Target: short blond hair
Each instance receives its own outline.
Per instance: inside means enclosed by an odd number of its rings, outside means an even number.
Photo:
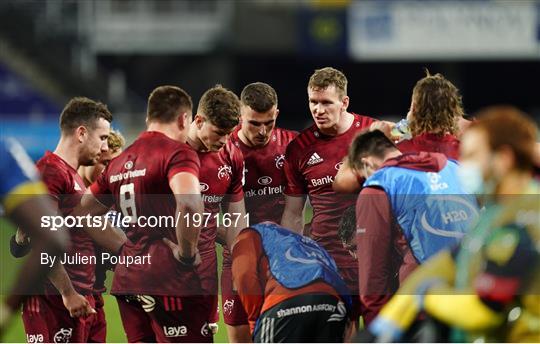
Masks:
[[[347,96],[347,86],[348,82],[346,76],[340,71],[334,68],[330,67],[326,67],[324,68],[315,70],[315,71],[310,78],[308,84],[308,88],[316,90],[325,89],[331,85],[335,86],[336,89],[341,97]]]

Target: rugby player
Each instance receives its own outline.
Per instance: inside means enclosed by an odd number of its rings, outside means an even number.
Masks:
[[[205,224],[201,231],[198,248],[201,258],[201,264],[197,268],[202,286],[202,293],[208,297],[211,312],[208,316],[210,329],[215,333],[217,329],[218,315],[218,286],[216,240],[218,225],[225,230],[230,237],[234,238],[236,233],[247,226],[247,222],[242,185],[244,173],[244,164],[241,151],[229,139],[231,133],[239,123],[240,111],[240,102],[238,98],[232,91],[220,86],[216,86],[206,91],[200,99],[197,111],[188,134],[188,144],[196,150],[201,163],[199,182],[205,207],[203,216]],[[220,220],[220,208],[224,217]]]
[[[202,290],[194,265],[199,260],[197,250],[199,227],[194,220],[201,215],[203,209],[198,178],[200,165],[196,152],[185,144],[192,116],[192,102],[190,96],[180,88],[172,86],[162,86],[153,90],[149,97],[146,120],[148,129],[140,135],[135,142],[123,151],[116,159],[112,160],[96,182],[91,185],[77,210],[76,214],[104,215],[112,206],[121,210],[123,218],[129,221],[127,232],[128,239],[122,249],[118,261],[127,261],[143,256],[151,258],[143,264],[116,264],[111,293],[116,295],[124,328],[129,342],[149,341],[154,342],[186,341],[191,342],[208,340],[202,331],[207,325],[208,306],[203,298],[192,296]],[[158,224],[152,228],[149,223]]]
[[[274,89],[266,83],[257,82],[245,86],[241,94],[241,125],[232,133],[230,140],[242,151],[245,167],[244,196],[246,200],[246,207],[250,222],[254,224],[265,221],[280,222],[285,202],[283,194],[284,182],[283,166],[286,147],[297,134],[296,132],[276,127],[276,120],[279,113],[277,95]],[[222,306],[224,321],[227,326],[228,337],[230,342],[249,342],[251,338],[248,324],[248,320],[237,294],[232,290],[231,259],[228,247],[224,247],[223,254],[223,263],[221,279]]]
[[[90,342],[106,342],[106,319],[103,307],[104,305],[103,298],[101,294],[105,292],[105,282],[107,265],[102,264],[96,263],[94,290],[94,295],[96,316],[96,320],[93,322],[88,340]],[[85,166],[81,165],[78,169],[78,173],[83,179],[86,188],[101,174],[112,158],[118,156],[121,152],[125,141],[122,135],[118,132],[111,129],[109,136],[107,140],[108,146],[108,150],[102,153],[98,162],[94,165]],[[11,239],[11,243],[10,247],[12,255],[16,257],[22,257],[29,253],[32,245],[30,245],[30,237],[23,231],[19,228],[16,233]],[[100,247],[95,247],[96,252],[96,256],[100,256],[102,251]],[[71,313],[77,313],[72,310]]]
[[[412,137],[398,142],[397,146],[402,153],[423,151],[443,153],[449,159],[457,160],[459,153],[459,141],[458,137],[463,129],[467,127],[471,122],[463,118],[464,112],[460,92],[450,81],[440,74],[431,75],[426,69],[426,76],[418,81],[413,89],[411,103],[407,118]],[[360,190],[364,179],[354,174],[346,157],[332,185],[335,191],[345,193],[354,193]],[[392,139],[391,130],[395,124],[381,121],[373,124],[369,130],[380,130]]]
[[[335,263],[328,253],[314,241],[271,222],[263,222],[244,229],[240,234],[232,250],[233,260],[232,266],[234,282],[243,306],[248,315],[250,330],[253,336],[254,342],[343,342],[350,300],[347,288],[337,270]]]
[[[461,96],[457,88],[441,74],[432,75],[426,70],[426,76],[418,81],[413,89],[410,109],[407,115],[408,124],[413,138],[401,141],[396,145],[402,153],[425,151],[442,153],[451,159],[457,160],[459,156],[459,140],[457,136],[464,121],[464,113]]]
[[[89,259],[89,264],[57,264],[52,270],[49,279],[53,284],[45,284],[45,295],[37,295],[26,300],[22,315],[27,336],[42,337],[44,341],[57,341],[60,337],[71,341],[84,342],[88,341],[90,330],[95,320],[95,301],[92,294],[95,277],[95,266],[90,258],[95,256],[94,240],[111,252],[117,252],[125,239],[122,233],[111,230],[81,230],[77,228],[70,231],[71,254]],[[60,119],[61,137],[54,152],[49,151],[38,161],[37,166],[52,197],[56,202],[62,216],[70,215],[85,191],[85,185],[77,170],[79,166],[96,164],[103,153],[108,151],[107,141],[112,115],[104,104],[82,97],[78,97],[70,100],[63,110]],[[74,302],[78,303],[82,296],[86,299],[86,308],[72,308],[69,304]]]
[[[357,133],[369,127],[376,119],[348,112],[349,100],[347,93],[347,79],[343,73],[331,67],[327,67],[316,71],[311,77],[307,86],[309,106],[315,124],[300,133],[287,147],[284,168],[286,179],[285,197],[286,203],[281,222],[283,227],[302,233],[303,229],[303,211],[305,200],[308,195],[313,209],[313,219],[311,223],[311,237],[327,250],[334,259],[343,278],[354,295],[358,295],[357,264],[344,247],[337,235],[338,223],[344,210],[355,203],[355,195],[340,195],[333,191],[332,183],[351,142]],[[353,297],[353,307],[352,316],[355,320],[359,314],[359,302],[357,297]]]

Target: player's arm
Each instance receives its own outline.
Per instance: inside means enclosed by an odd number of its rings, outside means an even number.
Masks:
[[[369,331],[376,336],[378,341],[383,342],[395,342],[400,340],[404,334],[411,326],[416,319],[421,309],[420,300],[420,295],[425,293],[432,283],[451,285],[454,281],[455,265],[450,251],[444,250],[434,256],[416,269],[404,282],[396,293],[382,309],[378,315],[368,327]]]
[[[245,205],[244,198],[240,200],[235,202],[229,202],[227,205],[227,212],[230,216],[232,221],[232,226],[226,229],[226,234],[225,238],[227,246],[232,250],[235,240],[240,231],[245,228],[249,226],[248,219],[246,215]]]
[[[35,166],[18,142],[10,139],[1,139],[0,144],[0,154],[2,158],[0,164],[0,198],[3,202],[5,214],[16,225],[26,229],[29,234],[35,238],[34,248],[29,257],[21,266],[21,273],[18,274],[10,292],[4,302],[0,303],[0,337],[12,314],[19,306],[25,295],[31,295],[36,293],[49,271],[47,265],[42,265],[39,259],[43,252],[55,257],[59,256],[67,249],[68,237],[64,230],[52,232],[42,228],[41,221],[46,216],[52,216],[56,214],[56,207],[49,197],[47,188],[43,182],[39,181]]]
[[[335,177],[334,181],[332,185],[334,191],[341,193],[355,193],[361,190],[363,180],[354,170],[350,165],[347,157],[345,157]]]
[[[387,121],[377,120],[371,124],[369,128],[369,132],[370,131],[378,130],[384,133],[389,139],[393,140],[400,139],[393,136],[392,136],[391,132],[393,128],[397,125],[393,122]]]
[[[285,205],[282,217],[281,224],[282,226],[295,232],[299,234],[303,234],[304,228],[304,224],[303,213],[306,197],[304,196],[293,196],[285,195]]]
[[[456,269],[453,255],[447,250],[441,252],[426,262],[412,273],[393,299],[384,307],[379,316],[370,327],[370,331],[379,336],[386,333],[393,336],[381,339],[388,341],[397,340],[414,320],[419,310],[423,309],[428,313],[448,325],[470,331],[480,331],[500,325],[505,319],[503,311],[513,302],[520,289],[535,268],[540,257],[525,228],[519,226],[511,225],[501,228],[495,229],[483,248],[483,252],[486,263],[483,270],[474,280],[473,287],[465,290],[457,290],[453,287]]]
[[[83,296],[76,292],[67,273],[62,265],[57,260],[51,270],[48,277],[51,282],[60,293],[61,294],[64,305],[69,312],[71,317],[83,317],[96,312],[90,305],[87,299]]]
[[[388,198],[385,192],[379,188],[367,187],[360,194],[357,206],[356,238],[357,242],[357,254],[359,265],[359,277],[360,297],[362,304],[362,313],[365,322],[369,324],[378,313],[385,303],[390,299],[393,292],[392,286],[396,276],[392,269],[392,251],[393,247],[392,220]]]
[[[178,245],[178,258],[188,263],[193,261],[196,257],[199,234],[200,234],[200,227],[194,225],[194,221],[188,221],[196,214],[202,214],[204,210],[204,205],[200,193],[199,179],[194,174],[187,172],[181,172],[174,175],[169,181],[169,185],[175,196],[176,204],[176,214],[180,214],[178,224],[176,228],[176,234]]]
[[[452,287],[455,276],[455,263],[450,250],[444,250],[433,257],[417,268],[406,280],[395,295],[383,308],[375,320],[370,324],[369,329],[380,341],[387,342],[399,341],[402,336],[410,327],[417,318],[419,312],[423,309],[429,314],[449,325],[459,327],[466,330],[479,329],[495,326],[503,320],[499,314],[486,306],[473,290],[457,290]]]
[[[504,321],[504,310],[515,301],[516,296],[520,293],[523,283],[529,279],[540,259],[540,255],[535,247],[534,241],[525,227],[513,224],[507,226],[493,230],[483,249],[483,254],[486,262],[483,271],[474,279],[473,288],[467,292],[459,292],[450,288],[448,284],[436,284],[427,291],[424,301],[424,307],[427,312],[447,324],[469,331],[480,331],[497,326]]]
[[[50,256],[54,257],[58,257],[64,252],[68,244],[68,237],[65,230],[51,231],[41,228],[41,221],[46,216],[54,216],[56,213],[55,207],[49,196],[45,194],[47,191],[45,186],[39,181],[39,188],[42,192],[41,196],[36,194],[32,195],[26,191],[17,195],[13,194],[16,199],[11,205],[5,208],[7,216],[16,224],[25,229],[25,231],[31,234],[33,238],[33,249],[21,268],[25,273],[19,275],[13,286],[14,292],[7,299],[8,305],[13,309],[17,308],[21,300],[21,295],[30,295],[39,291],[37,288],[46,277],[49,271],[46,265],[40,264],[40,257],[41,253],[46,253]]]
[[[285,200],[285,205],[281,221],[282,226],[302,235],[304,231],[304,223],[303,212],[306,201],[307,191],[305,187],[305,181],[299,169],[298,157],[296,155],[293,144],[289,144],[286,150],[285,159],[283,169],[285,184],[284,196]]]
[[[238,236],[232,252],[232,267],[233,283],[248,317],[250,323],[251,331],[253,331],[253,326],[260,314],[260,311],[264,302],[264,287],[261,285],[258,262],[260,261],[262,250],[260,240],[257,233],[250,229],[242,231]]]
[[[222,226],[230,224],[226,229],[225,234],[225,242],[229,249],[232,250],[236,238],[241,230],[249,226],[248,219],[246,215],[246,211],[243,188],[245,181],[245,163],[241,151],[237,149],[231,153],[231,164],[233,167],[233,175],[226,200],[222,206],[226,211],[224,214],[224,218],[221,224]],[[229,223],[229,221],[225,222],[225,216],[229,217],[232,221]]]
[[[102,217],[100,222],[103,226],[94,227],[88,226],[87,222],[83,220],[84,231],[91,237],[93,241],[107,251],[113,253],[118,253],[127,239],[125,233],[121,230],[112,226],[107,220],[106,214],[109,210],[109,208],[98,200],[94,195],[91,187],[86,190],[86,191],[81,200],[79,205],[74,209],[70,215],[78,217],[95,216],[100,216]]]

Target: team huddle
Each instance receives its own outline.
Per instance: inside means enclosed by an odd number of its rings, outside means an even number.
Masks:
[[[476,315],[477,328],[462,327],[452,335],[465,342],[469,333],[502,326],[502,318],[517,302],[526,316],[517,338],[536,339],[540,331],[525,326],[539,316],[533,291],[517,301],[518,290],[534,290],[538,277],[539,221],[515,224],[516,211],[508,211],[504,220],[496,218],[501,210],[490,212],[486,195],[496,195],[500,187],[480,188],[488,173],[470,167],[480,159],[479,142],[487,141],[486,152],[499,149],[487,135],[498,131],[491,123],[512,128],[522,141],[500,143],[504,147],[517,147],[513,164],[501,165],[501,178],[532,171],[536,126],[514,108],[496,108],[472,123],[465,119],[458,89],[441,75],[428,75],[416,83],[405,127],[349,111],[346,75],[331,67],[315,70],[307,85],[309,107],[314,123],[300,133],[275,126],[279,112],[277,94],[269,84],[258,82],[246,85],[239,96],[219,85],[204,92],[195,110],[190,95],[177,86],[159,86],[149,94],[145,130],[129,147],[120,133],[110,128],[114,118],[104,104],[80,96],[69,101],[60,117],[61,137],[54,152],[46,152],[36,165],[59,216],[109,218],[102,228],[58,228],[69,233],[68,244],[52,250],[37,245],[31,223],[21,223],[10,243],[11,253],[18,258],[44,250],[58,258],[30,296],[23,299],[22,317],[28,340],[48,342],[106,342],[104,299],[106,270],[114,270],[111,292],[116,298],[128,342],[212,342],[221,313],[230,342],[340,342],[358,339],[390,341],[406,340],[413,323],[431,314],[452,329],[463,316],[448,303]],[[473,240],[468,233],[484,222],[484,228],[494,223],[504,232],[493,234],[486,229]],[[466,301],[448,301],[456,279],[455,288],[468,291]],[[538,185],[531,179],[522,183],[523,193],[538,194]],[[535,202],[516,200],[523,207],[535,212]],[[222,267],[218,267],[217,245],[223,245]],[[430,289],[446,286],[445,293],[437,293],[430,299]],[[306,221],[305,211],[309,204],[314,212],[311,221]],[[3,187],[2,196],[13,194],[13,188]],[[93,257],[110,256],[107,264]],[[467,271],[450,276],[452,269]]]

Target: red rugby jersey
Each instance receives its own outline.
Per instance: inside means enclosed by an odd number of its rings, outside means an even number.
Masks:
[[[246,210],[250,216],[250,223],[254,224],[265,221],[269,221],[280,223],[285,203],[283,194],[283,190],[285,185],[285,176],[283,170],[283,166],[285,158],[285,151],[287,146],[298,134],[297,132],[280,128],[274,128],[269,142],[264,147],[250,147],[244,144],[238,136],[239,129],[235,130],[231,136],[231,140],[242,152],[245,164],[245,174],[244,195],[246,202]]]
[[[443,153],[447,158],[457,160],[459,159],[459,150],[460,142],[458,138],[450,134],[441,135],[426,133],[415,136],[415,137],[411,139],[402,141],[397,144],[398,149],[403,153],[424,151],[431,152]]]
[[[308,195],[313,209],[313,219],[311,223],[311,236],[330,253],[340,268],[347,268],[356,267],[357,263],[343,246],[337,235],[339,221],[345,209],[355,204],[357,195],[345,195],[334,192],[332,184],[343,159],[347,154],[350,145],[355,136],[361,131],[368,128],[376,120],[370,117],[354,114],[354,120],[350,128],[342,134],[335,136],[328,136],[321,133],[315,124],[302,131],[287,147],[284,167],[286,182],[285,194],[291,196]]]
[[[201,191],[205,207],[204,212],[211,214],[207,226],[201,229],[198,248],[201,254],[215,249],[215,242],[217,231],[217,225],[215,215],[220,214],[220,205],[224,202],[236,202],[241,200],[244,196],[242,187],[244,172],[244,163],[241,152],[232,142],[228,141],[225,146],[216,152],[199,152],[197,153],[201,163],[199,183],[200,181]],[[223,209],[224,213],[228,209]],[[231,217],[235,221],[236,217]],[[203,260],[202,265],[206,264]]]
[[[151,217],[156,218],[166,216],[176,217],[176,204],[174,196],[169,186],[169,180],[180,172],[186,172],[198,177],[200,165],[196,152],[187,145],[174,140],[159,132],[148,131],[141,134],[138,139],[119,156],[111,161],[106,169],[94,184],[90,188],[93,194],[103,203],[122,211],[123,216],[131,216],[144,217],[146,222]],[[184,295],[200,293],[200,284],[193,268],[182,266],[174,257],[170,249],[161,239],[166,238],[176,243],[175,224],[162,222],[161,226],[148,226],[140,227],[137,223],[133,223],[125,230],[129,240],[124,246],[120,256],[140,256],[151,255],[150,264],[132,265],[118,264],[115,269],[111,293],[117,294]]]
[[[60,157],[48,150],[43,157],[38,161],[36,165],[42,176],[43,181],[47,186],[50,193],[57,202],[61,215],[68,216],[76,206],[80,203],[80,199],[84,193],[86,189],[83,179],[76,170]],[[71,241],[69,255],[73,255],[77,254],[81,257],[88,257],[88,264],[64,264],[64,267],[76,291],[82,294],[92,294],[95,278],[95,265],[89,257],[95,257],[95,244],[88,234],[79,228],[70,228],[69,232]],[[56,288],[47,282],[46,291],[53,293],[57,293]]]

